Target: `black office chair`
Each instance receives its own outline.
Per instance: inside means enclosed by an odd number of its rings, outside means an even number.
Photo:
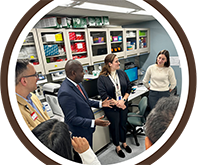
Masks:
[[[132,107],[133,106],[137,106],[139,108],[139,112],[135,113],[132,112],[128,113],[127,122],[127,132],[131,132],[132,133],[135,140],[136,145],[139,146],[140,144],[138,142],[137,136],[138,134],[143,135],[145,134],[141,134],[144,130],[141,128],[140,128],[136,130],[136,127],[139,126],[144,126],[144,125],[146,121],[145,112],[147,108],[147,100],[148,100],[146,96],[144,96],[140,101],[138,105],[133,104],[129,105]]]
[[[170,95],[173,96],[173,95],[178,96],[179,96],[177,93],[177,86],[175,86],[175,88],[171,91]]]

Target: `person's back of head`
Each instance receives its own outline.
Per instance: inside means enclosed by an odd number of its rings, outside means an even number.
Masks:
[[[50,119],[40,124],[32,130],[33,134],[47,147],[54,152],[59,155],[70,160],[72,160],[71,145],[71,141],[70,134],[68,128],[68,126],[63,122],[61,122],[55,119]]]
[[[160,99],[159,100],[156,105],[155,107],[150,113],[147,118],[145,126],[146,141],[150,140],[151,144],[149,147],[145,146],[147,147],[145,148],[149,148],[150,146],[156,142],[164,133],[170,124],[175,114],[178,107],[179,101],[179,97],[175,96],[170,96],[172,97],[164,97]]]

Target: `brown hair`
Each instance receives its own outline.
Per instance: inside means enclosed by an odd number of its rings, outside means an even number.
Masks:
[[[105,57],[104,61],[104,65],[101,72],[100,71],[100,75],[108,76],[111,72],[110,66],[109,65],[109,61],[111,64],[116,56],[116,54],[109,54]]]
[[[159,52],[156,58],[156,65],[157,63],[157,59],[160,54],[162,54],[166,56],[167,60],[168,61],[164,63],[165,68],[166,67],[169,67],[170,65],[169,51],[165,50],[163,50]]]

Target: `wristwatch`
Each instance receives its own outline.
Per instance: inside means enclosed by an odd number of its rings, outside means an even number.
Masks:
[[[126,99],[123,99],[124,102],[126,102]]]

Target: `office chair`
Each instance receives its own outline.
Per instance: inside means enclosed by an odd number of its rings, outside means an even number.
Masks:
[[[127,132],[131,132],[132,133],[135,140],[136,145],[139,146],[140,144],[138,142],[137,136],[138,134],[145,135],[140,133],[144,131],[142,128],[140,128],[136,130],[136,127],[139,126],[144,126],[144,125],[146,121],[145,116],[145,112],[147,108],[147,100],[148,100],[146,96],[144,96],[140,101],[138,105],[131,104],[130,106],[132,107],[133,106],[137,106],[139,108],[139,112],[135,113],[132,112],[128,113],[127,122]]]
[[[177,86],[175,86],[175,88],[171,91],[170,95],[173,96],[173,95],[178,96],[179,96],[177,93]]]

